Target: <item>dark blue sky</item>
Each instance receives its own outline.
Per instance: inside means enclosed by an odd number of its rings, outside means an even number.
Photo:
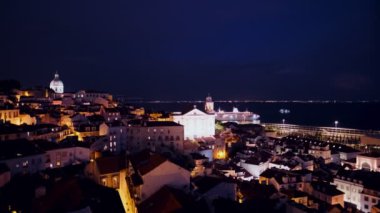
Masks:
[[[17,78],[26,86],[47,85],[58,69],[67,89],[71,91],[86,88],[105,90],[117,94],[156,99],[201,99],[209,92],[217,99],[227,98],[236,99],[380,99],[379,26],[379,0],[294,1],[222,0],[115,0],[111,1],[89,0],[62,0],[32,1],[2,0],[0,4],[1,34],[5,35],[0,50],[0,78]]]

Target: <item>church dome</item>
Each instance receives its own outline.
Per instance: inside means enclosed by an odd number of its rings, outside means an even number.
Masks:
[[[59,75],[57,71],[54,78],[50,83],[50,88],[56,92],[57,93],[63,93],[64,84],[63,83],[59,78]]]

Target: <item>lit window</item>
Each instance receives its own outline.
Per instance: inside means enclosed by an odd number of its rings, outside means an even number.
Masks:
[[[105,187],[107,182],[106,179],[106,178],[102,178],[102,183]]]
[[[112,178],[113,182],[113,188],[118,188],[119,186],[118,182],[118,178],[119,177],[115,176]]]

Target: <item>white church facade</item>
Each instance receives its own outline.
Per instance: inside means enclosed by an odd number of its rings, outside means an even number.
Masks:
[[[173,114],[173,121],[184,126],[184,135],[185,139],[193,139],[205,137],[213,137],[215,134],[215,115],[213,114],[208,114],[194,107],[194,109],[184,114]]]

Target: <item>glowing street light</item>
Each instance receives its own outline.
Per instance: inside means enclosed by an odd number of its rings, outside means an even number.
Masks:
[[[335,124],[335,127],[336,129],[339,123],[337,120],[333,123]]]
[[[282,119],[282,124],[285,124],[285,119]]]

